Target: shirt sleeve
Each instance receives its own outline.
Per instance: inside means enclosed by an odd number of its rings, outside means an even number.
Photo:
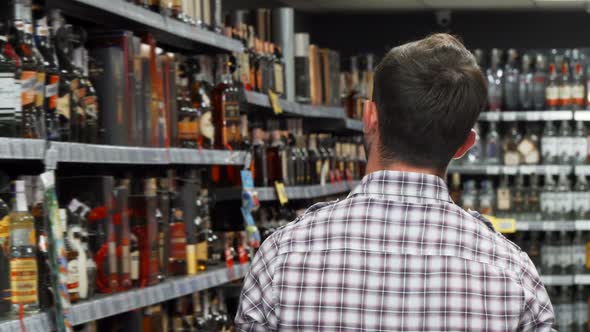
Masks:
[[[520,331],[556,331],[554,328],[555,318],[553,308],[548,294],[538,274],[534,265],[526,253],[522,252],[521,255],[524,262],[524,270],[521,277],[521,280],[524,291],[524,302],[519,324],[517,330]]]
[[[245,279],[235,320],[237,331],[269,331],[278,330],[278,321],[275,310],[276,298],[273,292],[273,278],[277,261],[276,257],[278,253],[278,249],[274,237],[280,232],[275,232],[273,235],[266,239],[255,256],[249,271]]]

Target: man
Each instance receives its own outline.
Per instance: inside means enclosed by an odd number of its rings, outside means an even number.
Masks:
[[[366,147],[368,155],[367,175],[345,200],[313,205],[300,217],[268,238],[262,245],[245,280],[236,320],[238,331],[495,331],[549,331],[554,321],[553,310],[547,293],[530,258],[515,245],[493,230],[491,224],[477,213],[468,213],[452,202],[444,180],[449,160],[463,156],[474,145],[476,134],[472,128],[486,102],[486,82],[471,53],[455,38],[446,34],[435,34],[428,38],[393,48],[376,68],[373,101],[365,104],[364,125]]]

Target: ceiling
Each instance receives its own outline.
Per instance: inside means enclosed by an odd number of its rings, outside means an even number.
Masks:
[[[439,10],[447,9],[452,10],[587,10],[590,0],[281,0],[282,3],[300,10],[315,12],[336,11],[352,11],[356,12],[363,11],[406,11]]]

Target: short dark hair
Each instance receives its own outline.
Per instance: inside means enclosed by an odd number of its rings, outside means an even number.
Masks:
[[[383,162],[403,162],[414,166],[445,169],[457,150],[467,138],[469,133],[487,102],[487,86],[485,78],[473,56],[458,39],[448,34],[432,34],[424,39],[401,45],[390,50],[375,69],[373,98],[378,111],[379,131],[381,142],[380,156]]]

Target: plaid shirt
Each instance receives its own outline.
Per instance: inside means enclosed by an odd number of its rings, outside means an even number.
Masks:
[[[301,216],[269,237],[262,245],[254,260],[245,281],[235,322],[239,331],[456,331],[551,331],[554,315],[550,300],[534,266],[526,254],[494,230],[489,222],[475,213],[469,214],[453,203],[443,180],[433,175],[388,171],[378,171],[365,176],[360,185],[344,200],[313,205]]]

